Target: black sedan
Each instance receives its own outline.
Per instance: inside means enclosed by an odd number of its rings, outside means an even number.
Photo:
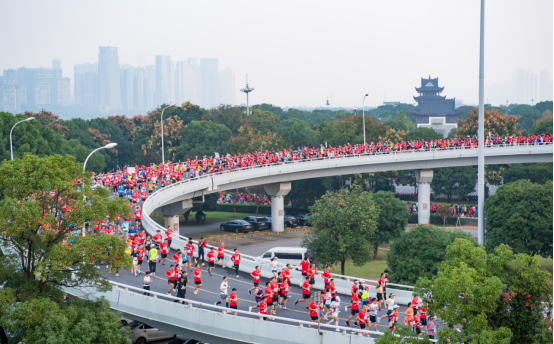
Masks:
[[[243,219],[245,221],[252,225],[255,230],[258,230],[269,229],[271,224],[267,217],[248,216]]]
[[[254,230],[253,226],[249,223],[243,220],[232,220],[234,221],[229,221],[221,224],[220,226],[220,230],[225,231],[231,231],[236,233],[250,231]]]
[[[298,219],[295,217],[291,215],[285,215],[284,218],[284,227],[296,227],[298,224]]]
[[[309,215],[299,214],[298,216],[297,214],[298,225],[305,226],[311,226],[311,223]]]

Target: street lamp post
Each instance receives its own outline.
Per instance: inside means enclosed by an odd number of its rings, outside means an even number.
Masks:
[[[11,156],[11,160],[13,160],[13,150],[12,137],[12,133],[14,129],[19,123],[29,121],[35,119],[35,117],[30,117],[16,123],[12,128],[10,132],[10,146]]]
[[[169,105],[164,108],[163,108],[161,116],[161,132],[162,150],[162,164],[165,164],[164,145],[164,139],[163,122],[163,114],[165,109],[176,106],[174,105]]]
[[[369,96],[367,95],[369,94],[365,94],[363,98],[363,127],[364,145],[364,150],[365,152],[366,138],[365,121],[365,97]]]
[[[116,144],[118,143],[109,143],[102,147],[96,149],[91,152],[87,157],[84,163],[83,168],[83,179],[82,188],[83,196],[83,200],[85,200],[84,190],[85,188],[85,182],[86,178],[85,178],[84,174],[86,170],[86,165],[90,157],[97,151],[103,149],[108,149],[113,148],[118,145]],[[85,226],[84,224],[82,231],[82,236],[86,235],[85,234]]]
[[[483,247],[485,243],[484,230],[484,209],[485,187],[485,169],[484,146],[485,142],[484,121],[484,44],[485,4],[485,0],[481,0],[480,27],[480,41],[479,76],[479,97],[478,120],[478,183],[477,187],[478,195],[478,244]]]

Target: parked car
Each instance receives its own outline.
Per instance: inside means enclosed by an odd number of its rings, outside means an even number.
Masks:
[[[300,266],[300,262],[307,256],[309,257],[307,248],[297,247],[274,247],[262,255],[258,257],[268,263],[275,257],[279,258],[278,259],[278,263],[285,264],[290,264],[296,266]]]
[[[145,344],[149,342],[157,341],[166,339],[170,339],[175,337],[175,335],[152,327],[146,324],[137,321],[133,321],[126,326],[131,332],[128,339],[131,339],[133,344]]]
[[[121,317],[120,319],[119,317],[119,321],[123,327],[128,325],[129,324],[134,321],[134,320],[127,318]]]
[[[296,217],[298,221],[298,225],[305,226],[311,226],[311,223],[309,215],[301,214],[300,214],[296,216]]]
[[[259,230],[268,229],[270,228],[270,224],[268,219],[265,217],[249,216],[242,219],[245,221],[251,224],[255,230]]]
[[[221,224],[220,226],[220,230],[225,231],[231,231],[237,233],[249,231],[253,231],[254,227],[249,223],[243,220],[233,220]]]
[[[298,224],[298,219],[295,217],[291,215],[285,215],[284,218],[284,227],[296,227]]]
[[[266,218],[268,221],[268,228],[271,229],[272,227],[272,218],[270,217],[266,217]]]

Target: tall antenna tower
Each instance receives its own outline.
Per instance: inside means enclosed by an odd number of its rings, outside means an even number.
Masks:
[[[240,89],[240,91],[246,93],[247,111],[247,117],[250,113],[249,108],[249,93],[255,90],[254,88],[250,88],[248,85],[248,75],[246,75],[246,87],[242,89]]]
[[[330,105],[329,98],[327,96],[327,100],[325,104],[328,108]]]

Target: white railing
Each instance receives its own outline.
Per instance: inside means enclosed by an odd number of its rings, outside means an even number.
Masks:
[[[157,292],[146,290],[142,288],[135,287],[112,281],[108,281],[113,287],[112,292],[121,292],[138,294],[146,300],[154,299],[163,302],[169,302],[173,304],[176,302],[181,302],[183,307],[200,309],[217,313],[227,316],[233,316],[227,313],[236,313],[237,316],[261,320],[265,317],[274,321],[310,330],[317,330],[318,324],[313,322],[277,316],[269,314],[265,315],[246,311],[233,309],[200,302],[188,299],[180,298]],[[338,332],[337,329],[344,335],[356,335],[367,334],[371,336],[379,336],[385,334],[382,332],[332,325],[328,325],[320,322],[319,326],[321,330]],[[79,297],[83,297],[74,291],[70,290],[66,293]],[[163,311],[164,307],[155,307],[155,308]],[[143,317],[141,314],[135,314],[136,316]],[[150,295],[143,295],[145,293]],[[158,320],[154,318],[151,320]],[[435,342],[438,340],[431,340]],[[84,293],[86,295],[91,295]]]

